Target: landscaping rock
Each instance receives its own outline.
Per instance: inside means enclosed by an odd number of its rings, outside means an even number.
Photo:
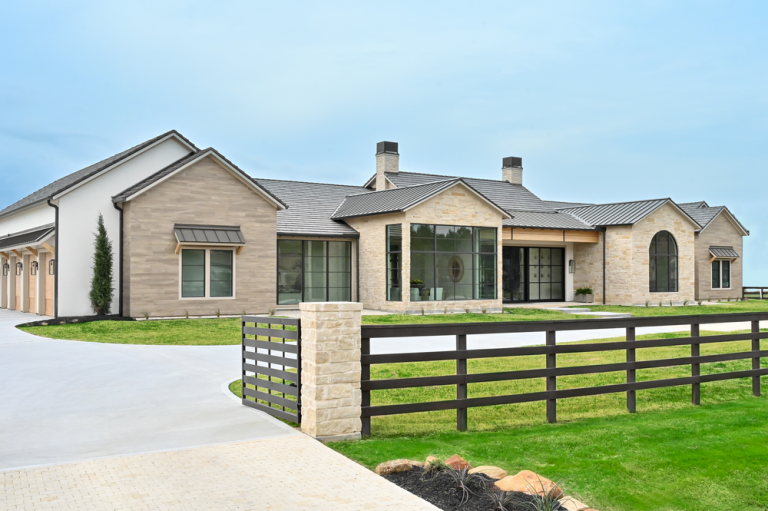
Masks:
[[[426,458],[424,465],[424,470],[428,470],[433,463],[439,460],[436,457],[431,455]]]
[[[445,461],[446,465],[450,466],[457,470],[462,470],[466,468],[472,469],[473,468],[470,463],[465,460],[457,454],[455,454],[449,458]]]
[[[531,471],[524,470],[513,476],[508,476],[496,482],[495,485],[499,488],[505,491],[513,491],[531,494],[535,492],[542,496],[547,495],[557,498],[563,496],[563,492],[555,483],[550,480],[540,476]]]
[[[469,470],[469,474],[479,473],[484,474],[493,479],[501,479],[507,477],[508,473],[504,470],[498,467],[490,466],[481,466]]]
[[[414,467],[422,467],[423,465],[421,462],[404,459],[400,459],[396,460],[393,460],[382,463],[375,468],[375,473],[381,476],[383,476],[394,473],[409,471]]]
[[[565,509],[569,511],[586,511],[590,509],[588,506],[572,497],[566,496],[559,500],[561,506]]]

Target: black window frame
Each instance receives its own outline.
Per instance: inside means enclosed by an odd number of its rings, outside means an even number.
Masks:
[[[679,292],[679,259],[678,254],[679,252],[675,237],[669,231],[663,230],[657,232],[653,237],[649,246],[649,292],[654,293],[675,293]],[[665,262],[667,269],[667,279],[666,286],[659,286],[659,276],[660,262]],[[659,248],[662,237],[667,237],[667,252],[660,252]]]
[[[716,290],[727,290],[731,289],[732,265],[732,261],[725,259],[715,259],[710,266],[710,277],[711,289]],[[728,286],[723,286],[724,278],[726,272],[728,276]],[[715,286],[715,268],[717,268],[717,286]],[[723,263],[727,263],[727,272],[724,269]]]
[[[330,258],[339,256],[330,256],[330,247],[329,243],[343,243],[347,244],[349,263],[349,286],[340,287],[335,285],[332,289],[348,289],[349,299],[344,301],[353,302],[353,290],[354,258],[352,250],[352,241],[348,240],[326,240],[290,239],[277,239],[277,246],[276,291],[277,305],[293,305],[304,302],[306,297],[306,277],[307,246],[307,242],[319,242],[325,245],[324,253],[325,263],[325,271],[320,273],[325,275],[325,300],[320,301],[330,301],[330,291],[332,287],[330,285],[330,275],[339,273],[343,274],[347,272],[334,272],[330,271]],[[281,302],[280,279],[281,275],[280,262],[280,242],[297,242],[301,243],[300,296],[299,302]]]
[[[185,249],[181,249],[181,288],[180,292],[181,298],[187,299],[194,298],[199,299],[207,297],[208,286],[206,277],[207,273],[207,265],[208,263],[207,250],[203,248],[189,248]],[[203,258],[203,262],[202,266],[203,270],[203,279],[202,277],[203,286],[202,295],[184,295],[184,283],[187,282],[184,278],[184,256],[185,252],[202,252]],[[200,266],[198,265],[185,265],[188,266]],[[199,282],[197,281],[189,281],[192,282]]]
[[[410,244],[409,284],[413,279],[414,261],[413,254],[433,254],[433,281],[437,289],[438,275],[438,259],[439,255],[462,254],[469,256],[469,263],[464,263],[465,267],[463,271],[469,271],[471,278],[471,298],[443,298],[438,300],[436,295],[431,299],[415,301],[412,303],[446,301],[464,301],[497,300],[499,296],[499,252],[498,247],[499,235],[498,228],[486,226],[413,223],[408,225]],[[470,250],[458,250],[455,245],[452,251],[439,250],[438,227],[457,229],[471,229]],[[494,297],[492,298],[478,296],[481,285],[477,283],[478,262],[483,255],[490,255],[494,256],[493,273],[493,281]],[[432,228],[432,250],[414,250],[413,231],[414,226],[427,226]],[[480,251],[479,234],[481,230],[490,230],[494,231],[493,246],[493,252]],[[414,237],[418,239],[430,239],[427,237]],[[455,241],[462,238],[454,238]]]
[[[402,273],[403,259],[403,224],[390,224],[385,226],[385,287],[386,301],[399,302],[403,302],[403,277]],[[391,264],[393,255],[397,255],[397,261],[398,265],[394,272],[395,280],[398,286],[390,286],[392,274]],[[400,250],[390,250],[390,237],[393,239],[400,238]],[[392,298],[391,289],[399,289],[400,298]],[[395,235],[398,228],[399,230],[399,236]]]

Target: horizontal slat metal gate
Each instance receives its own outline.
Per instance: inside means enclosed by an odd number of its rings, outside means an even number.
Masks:
[[[301,423],[301,328],[299,319],[252,316],[242,316],[242,404],[263,411],[279,418],[297,423]]]

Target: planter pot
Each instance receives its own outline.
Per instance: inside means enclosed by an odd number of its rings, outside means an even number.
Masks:
[[[579,295],[575,295],[575,301],[581,303],[592,303],[593,301],[593,296],[592,294],[584,295],[585,294],[581,294]]]
[[[421,301],[420,293],[420,289],[418,288],[411,288],[410,291],[410,296],[411,302],[420,301]]]

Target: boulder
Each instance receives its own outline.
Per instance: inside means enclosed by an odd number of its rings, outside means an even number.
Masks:
[[[527,470],[523,470],[514,476],[508,476],[495,482],[495,485],[502,490],[507,491],[514,491],[531,494],[536,493],[540,495],[547,495],[557,498],[563,496],[562,490],[552,481]]]
[[[506,471],[498,467],[490,466],[481,466],[474,468],[469,471],[470,474],[480,473],[488,476],[493,479],[502,479],[508,475]]]
[[[473,468],[470,463],[465,460],[457,454],[455,454],[449,458],[445,462],[445,464],[457,470],[462,470],[466,468],[472,469]]]
[[[588,506],[574,498],[569,496],[564,496],[559,501],[560,505],[565,509],[569,511],[585,511],[589,509],[589,506]]]
[[[394,473],[409,471],[414,467],[422,467],[423,463],[416,461],[404,459],[399,459],[397,460],[393,460],[382,463],[375,468],[375,473],[381,476],[383,476]]]

